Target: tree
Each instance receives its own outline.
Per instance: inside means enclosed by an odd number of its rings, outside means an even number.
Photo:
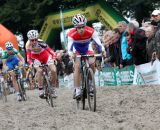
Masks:
[[[0,0],[0,23],[2,23],[14,33],[19,32],[23,33],[23,35],[26,35],[27,31],[31,29],[36,29],[40,30],[46,16],[51,13],[55,12],[59,12],[59,8],[61,5],[62,9],[71,9],[81,7],[85,7],[89,4],[97,1],[99,0]],[[136,17],[136,19],[140,22],[145,17],[149,17],[150,13],[155,9],[153,8],[160,6],[160,4],[159,0],[151,0],[153,1],[147,0],[108,0],[105,2],[107,2],[123,15],[125,16],[132,17]]]

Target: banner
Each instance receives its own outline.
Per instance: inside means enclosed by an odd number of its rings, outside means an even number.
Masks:
[[[151,62],[144,64],[136,66],[132,65],[133,66],[128,66],[124,68],[120,69],[116,68],[103,68],[102,71],[96,71],[95,76],[95,83],[97,87],[103,87],[115,86],[132,85],[132,84],[137,85],[147,85],[156,84],[160,84],[160,61],[158,60],[154,61],[152,65]],[[60,84],[63,86],[67,86],[67,85],[71,87],[72,86],[73,88],[74,84],[74,83],[70,81],[73,81],[73,75],[72,77],[68,77],[70,78],[68,79],[63,80],[61,77],[60,82]],[[71,82],[72,83],[68,85],[69,82]],[[65,80],[65,84],[64,82]]]
[[[121,69],[115,68],[103,68],[103,70],[101,71],[99,75],[98,75],[100,80],[98,81],[100,82],[99,85],[100,86],[114,86],[129,85],[133,84],[134,70],[134,66],[128,66],[126,67]]]
[[[146,85],[153,84],[160,84],[160,71],[159,66],[160,68],[160,64],[159,60],[157,60],[153,62],[153,66],[150,61],[150,63],[143,64],[135,67],[134,80],[133,84],[136,85],[143,85],[148,84]]]

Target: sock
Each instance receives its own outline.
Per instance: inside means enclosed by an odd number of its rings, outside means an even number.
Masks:
[[[76,90],[76,95],[79,95],[81,91],[80,87],[77,87]]]

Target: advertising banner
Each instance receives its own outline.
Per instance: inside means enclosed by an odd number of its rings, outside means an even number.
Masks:
[[[134,66],[129,66],[121,69],[115,68],[103,68],[103,69],[100,73],[99,78],[100,86],[114,86],[129,85],[133,84],[134,70]]]
[[[136,85],[143,85],[148,84],[146,85],[153,84],[160,84],[160,71],[159,66],[160,68],[160,64],[159,60],[157,60],[153,62],[153,64],[150,63],[152,62],[144,64],[140,65],[139,65],[135,67],[134,80],[133,84]]]

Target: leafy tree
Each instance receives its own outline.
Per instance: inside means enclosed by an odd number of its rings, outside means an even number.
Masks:
[[[36,29],[40,30],[43,23],[47,15],[54,12],[58,12],[60,7],[63,9],[71,9],[79,7],[87,7],[88,4],[98,1],[99,0],[0,0],[0,23],[2,23],[3,24],[13,32],[16,33],[16,32],[20,32],[26,35],[27,31],[31,29]],[[153,1],[147,0],[109,0],[105,1],[107,2],[118,11],[125,16],[132,17],[136,17],[136,19],[140,22],[145,17],[149,17],[149,16],[151,12],[155,7],[159,7],[160,5],[160,4],[159,0],[151,0]]]

